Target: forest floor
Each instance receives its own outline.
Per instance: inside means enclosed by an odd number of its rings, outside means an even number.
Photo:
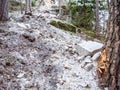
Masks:
[[[95,41],[87,41],[80,37],[70,32],[58,29],[50,25],[49,21],[57,16],[53,15],[50,15],[50,13],[43,10],[44,11],[38,10],[33,11],[33,16],[23,16],[18,12],[13,13],[9,14],[11,15],[10,21],[4,23],[0,23],[0,90],[100,90],[100,89],[97,84],[97,80],[98,81],[96,72],[97,62],[96,58],[100,55],[100,52],[97,53],[91,57],[92,56],[88,56],[85,58],[83,58],[84,56],[93,51],[102,47],[104,45],[101,43],[99,43]]]

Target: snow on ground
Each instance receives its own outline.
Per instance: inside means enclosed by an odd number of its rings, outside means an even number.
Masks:
[[[0,40],[2,41],[0,47],[0,63],[1,67],[0,68],[0,73],[1,71],[4,73],[0,74],[0,90],[4,90],[7,88],[10,90],[27,90],[80,90],[100,90],[100,89],[97,84],[98,78],[97,80],[96,69],[97,63],[96,58],[101,54],[99,53],[95,54],[93,57],[89,56],[83,59],[82,57],[92,51],[101,47],[102,47],[102,44],[97,42],[81,40],[83,39],[69,32],[64,31],[54,27],[46,23],[46,16],[39,15],[43,13],[40,13],[40,14],[33,16],[14,19],[8,22],[8,29],[9,31],[4,33],[0,33]]]

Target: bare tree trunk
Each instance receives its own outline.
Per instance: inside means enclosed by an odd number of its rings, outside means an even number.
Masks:
[[[96,36],[99,36],[100,29],[99,26],[99,0],[96,0],[96,20],[95,24]]]
[[[22,0],[20,0],[20,2],[21,14],[23,14],[23,9],[22,4]]]
[[[25,14],[28,15],[32,15],[31,6],[31,0],[26,0],[26,7]]]
[[[104,72],[104,70],[101,74],[103,75],[101,77],[103,82],[106,83],[109,88],[109,90],[120,90],[120,1],[118,0],[111,0],[110,7],[110,12],[109,23],[108,27],[109,26],[107,31],[106,40],[105,48],[107,57],[104,61],[109,61],[106,63],[107,62],[103,62],[105,63],[109,66],[106,68],[108,72]],[[107,80],[104,79],[106,76],[107,74],[108,78],[105,79]],[[102,68],[101,70],[103,70]]]
[[[61,0],[59,0],[59,16],[61,19],[61,12],[62,14],[61,7]]]
[[[8,20],[8,0],[0,0],[0,21],[4,21]]]

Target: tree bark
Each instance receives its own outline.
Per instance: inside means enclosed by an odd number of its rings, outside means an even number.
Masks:
[[[8,20],[8,0],[0,0],[0,21],[4,21]]]
[[[31,6],[31,0],[25,0],[26,2],[26,7],[25,14],[28,15],[32,15]]]
[[[107,74],[108,76],[108,78],[103,82],[106,83],[109,88],[109,90],[120,90],[120,0],[111,0],[110,5],[110,14],[108,28],[106,36],[105,47],[107,54],[106,62],[107,61],[110,63],[107,63],[109,67],[107,68],[108,70]],[[103,72],[103,74],[101,78],[105,78],[106,76]]]
[[[99,36],[100,29],[99,26],[99,0],[95,0],[96,2],[96,23],[95,24],[96,36]]]

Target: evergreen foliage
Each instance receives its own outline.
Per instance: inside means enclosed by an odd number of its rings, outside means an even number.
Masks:
[[[67,15],[69,14],[70,19],[71,17],[71,23],[78,27],[83,27],[87,29],[92,30],[94,25],[94,23],[93,23],[95,20],[95,7],[96,9],[95,4],[95,0],[78,0],[77,4],[76,1],[72,1],[67,4],[66,7],[64,6],[62,7],[65,12],[65,8],[66,10],[67,13],[63,13]],[[105,10],[106,8],[103,3],[104,3],[104,0],[100,0],[99,3],[99,9],[101,10]]]

